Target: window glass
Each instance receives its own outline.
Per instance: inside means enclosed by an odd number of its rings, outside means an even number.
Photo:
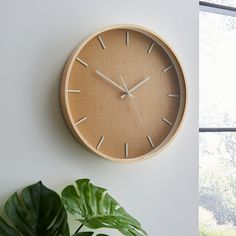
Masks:
[[[232,17],[223,15],[205,12],[200,12],[200,40],[199,44],[200,52],[200,59],[199,63],[200,67],[200,127],[236,127],[236,17]]]
[[[236,132],[232,133],[200,133],[200,191],[199,198],[200,206],[199,213],[200,235],[213,236],[231,236],[236,235],[236,140]]]

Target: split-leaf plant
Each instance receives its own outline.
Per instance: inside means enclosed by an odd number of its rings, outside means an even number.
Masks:
[[[105,234],[96,234],[92,231],[81,232],[83,225],[91,229],[108,228],[117,230],[122,234],[126,236],[147,236],[146,232],[142,229],[141,224],[124,210],[117,201],[108,194],[106,189],[93,185],[89,179],[81,179],[76,181],[76,184],[67,186],[62,192],[61,197],[54,191],[44,186],[41,181],[25,188],[21,192],[21,194],[15,193],[9,198],[5,204],[4,209],[8,219],[5,221],[0,215],[0,236],[80,236],[109,236]],[[77,222],[80,222],[80,225],[74,234],[70,233],[67,215],[67,211],[74,216]]]

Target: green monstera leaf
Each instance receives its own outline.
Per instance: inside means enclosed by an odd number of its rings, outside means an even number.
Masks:
[[[23,189],[20,196],[15,192],[7,201],[5,205],[5,211],[9,219],[12,223],[15,226],[13,227],[8,224],[0,217],[0,236],[69,236],[69,230],[67,222],[67,214],[61,202],[59,195],[55,192],[47,188],[40,182],[35,184],[27,187]]]
[[[130,215],[120,206],[118,202],[111,197],[107,192],[107,190],[93,185],[88,179],[81,179],[76,181],[76,188],[72,185],[67,186],[62,192],[62,201],[67,211],[76,217],[76,219],[89,228],[95,229],[100,228],[111,228],[119,230],[123,235],[128,236],[142,236],[147,235],[145,231],[141,228],[140,223]]]

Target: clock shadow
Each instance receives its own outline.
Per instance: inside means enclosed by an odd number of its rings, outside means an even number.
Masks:
[[[64,48],[54,43],[45,45],[45,50],[40,52],[40,55],[35,56],[35,60],[32,64],[36,67],[32,69],[33,73],[31,76],[32,77],[31,86],[32,91],[36,91],[31,96],[32,102],[34,105],[36,112],[34,115],[35,125],[38,125],[37,130],[39,130],[41,136],[47,136],[53,149],[54,148],[58,150],[53,152],[60,154],[52,157],[55,161],[63,161],[67,160],[68,162],[72,161],[76,165],[102,165],[103,161],[99,160],[95,155],[89,152],[78,142],[70,131],[65,122],[64,119],[60,104],[60,83],[65,63],[69,55],[66,53],[71,51],[71,49]],[[45,147],[48,146],[45,139]]]
[[[60,103],[60,94],[59,94],[61,75],[62,75],[62,71],[61,70],[60,76],[57,77],[52,85],[50,95],[48,100],[51,102],[48,104],[47,111],[49,115],[50,113],[49,119],[48,121],[55,126],[54,132],[54,136],[58,142],[58,146],[60,146],[66,154],[65,158],[70,159],[76,158],[75,159],[77,163],[78,161],[78,164],[85,163],[87,164],[91,162],[94,163],[94,160],[97,160],[96,156],[92,153],[91,153],[78,142],[66,124]],[[52,113],[51,108],[52,106],[56,107],[54,111]],[[58,91],[54,91],[56,86],[57,90]]]

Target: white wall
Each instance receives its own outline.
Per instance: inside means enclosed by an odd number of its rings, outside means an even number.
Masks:
[[[112,195],[132,214],[141,221],[150,236],[197,236],[198,160],[198,4],[196,0],[121,0],[117,1],[105,0],[94,1],[90,0],[42,0],[38,1],[26,0],[0,0],[0,77],[1,81],[0,100],[1,111],[0,134],[0,201],[2,205],[12,192],[40,180],[50,187],[61,191],[63,186],[73,182],[77,178],[87,177],[92,179],[94,183],[108,188]],[[89,34],[104,26],[118,23],[128,23],[139,24],[154,30],[162,36],[174,47],[182,62],[186,73],[189,87],[189,98],[187,115],[182,129],[173,143],[165,150],[155,158],[135,164],[117,164],[97,157],[87,151],[78,144],[67,129],[61,114],[58,97],[60,76],[67,57],[77,44]],[[112,236],[121,234],[112,232]]]

